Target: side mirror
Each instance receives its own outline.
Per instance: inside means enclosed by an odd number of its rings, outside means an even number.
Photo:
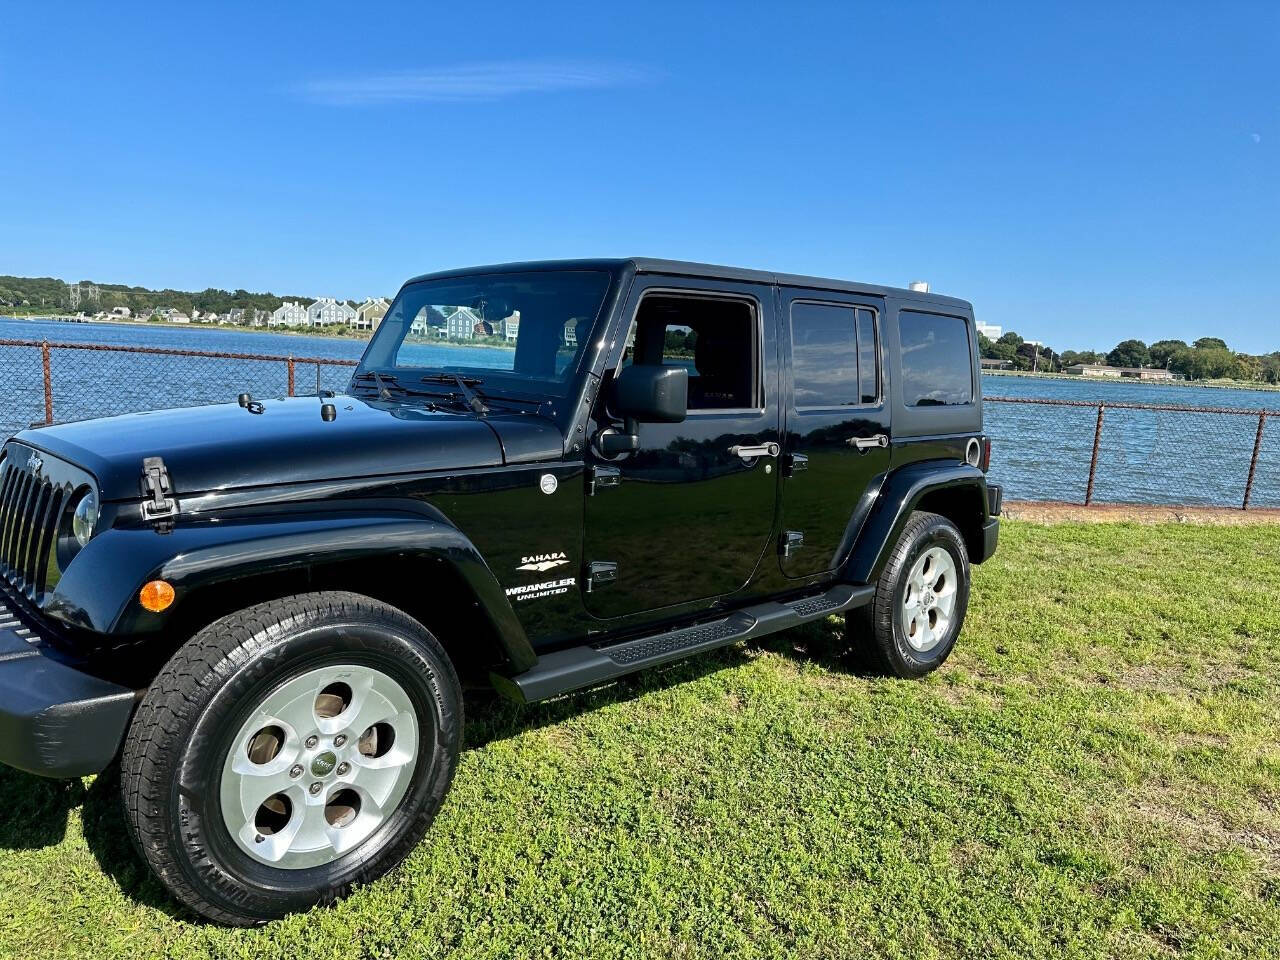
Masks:
[[[637,364],[623,368],[614,381],[615,412],[629,421],[656,423],[678,423],[684,421],[687,415],[688,371],[683,367],[646,364]]]

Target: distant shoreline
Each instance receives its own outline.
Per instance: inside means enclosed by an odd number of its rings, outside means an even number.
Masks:
[[[178,330],[219,331],[227,333],[250,333],[327,340],[333,342],[366,344],[371,338],[372,331],[354,331],[346,335],[334,335],[307,329],[243,326],[227,324],[177,323],[162,321],[123,319],[63,319],[66,315],[45,315],[17,317],[5,314],[0,316],[0,320],[29,321],[43,321],[61,323],[71,326],[113,326],[133,329],[161,327]],[[502,344],[480,341],[451,340],[442,338],[421,344],[449,348],[492,349],[504,349]]]
[[[982,376],[1017,377],[1032,379],[1059,380],[1077,382],[1114,384],[1112,383],[1164,387],[1189,387],[1217,389],[1253,390],[1263,392],[1280,392],[1280,386],[1252,381],[1220,380],[1205,381],[1180,379],[1166,380],[1146,380],[1130,377],[1092,377],[1072,374],[1006,370],[982,370]]]
[[[348,335],[335,336],[331,334],[279,327],[255,326],[245,326],[230,324],[209,324],[197,322],[179,323],[121,318],[113,319],[97,319],[93,318],[77,319],[72,315],[45,314],[41,315],[16,316],[5,314],[0,319],[20,321],[45,321],[77,326],[105,325],[135,328],[160,327],[175,329],[210,330],[245,333],[264,333],[344,341],[369,341],[372,331],[354,331]]]

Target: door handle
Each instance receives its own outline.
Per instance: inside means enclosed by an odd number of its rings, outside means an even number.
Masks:
[[[870,437],[863,438],[859,437],[850,438],[846,443],[860,450],[866,450],[876,448],[885,448],[889,446],[889,437],[884,434],[877,434]]]
[[[781,449],[779,444],[775,442],[753,445],[735,445],[729,448],[729,453],[740,457],[745,460],[763,456],[777,456]]]

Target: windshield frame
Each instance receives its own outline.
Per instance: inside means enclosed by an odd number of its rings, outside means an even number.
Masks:
[[[545,401],[536,409],[562,425],[575,409],[586,374],[591,368],[600,347],[601,337],[616,303],[621,278],[619,269],[607,263],[567,263],[551,267],[517,264],[472,271],[432,274],[409,281],[398,292],[387,312],[390,317],[409,297],[418,296],[424,287],[472,281],[483,282],[484,278],[545,273],[592,273],[604,275],[606,282],[588,335],[562,373],[556,377],[540,377],[517,373],[509,369],[484,367],[471,364],[438,364],[418,366],[387,365],[371,363],[371,354],[386,353],[388,339],[395,344],[390,349],[393,357],[400,349],[407,334],[392,333],[390,328],[380,325],[371,338],[352,376],[348,391],[356,389],[357,379],[372,372],[398,379],[402,384],[418,386],[418,378],[434,374],[458,375],[479,379],[482,383],[477,392],[483,397],[508,398],[515,401],[537,399]],[[400,395],[381,403],[416,403],[415,397]],[[530,402],[529,411],[536,412]]]

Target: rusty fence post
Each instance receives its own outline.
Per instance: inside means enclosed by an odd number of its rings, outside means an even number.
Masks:
[[[1242,510],[1248,509],[1256,473],[1256,469],[1262,443],[1267,415],[1267,410],[1262,410],[1259,415],[1256,435],[1246,483],[1242,505]]]
[[[291,354],[287,360],[287,395],[291,397],[295,396],[295,361]]]
[[[51,361],[51,349],[47,340],[41,343],[43,375],[43,380],[45,411],[45,424],[53,424],[53,403]]]
[[[1090,505],[1092,501],[1098,460],[1105,404],[1099,403],[1088,478],[1084,505]]]

